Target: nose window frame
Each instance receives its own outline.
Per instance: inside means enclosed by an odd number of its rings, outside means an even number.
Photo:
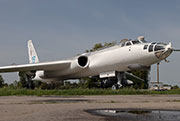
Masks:
[[[160,51],[165,49],[166,48],[161,45],[155,45],[154,50],[155,51]]]
[[[148,49],[148,52],[153,52],[154,48],[153,50],[154,46],[155,45],[151,44]]]
[[[126,46],[128,46],[132,45],[130,41],[128,42],[126,42]]]
[[[149,45],[144,45],[143,49],[146,50],[147,50],[148,46]]]

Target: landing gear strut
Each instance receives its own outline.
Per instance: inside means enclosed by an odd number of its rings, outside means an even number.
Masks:
[[[126,80],[126,76],[124,72],[116,72],[117,82],[117,83],[112,85],[112,90],[120,89],[122,87],[122,83],[125,78]]]
[[[19,72],[20,79],[23,87],[26,88],[30,89],[34,89],[34,85],[32,79],[34,76],[34,74],[30,73],[23,72]]]
[[[27,88],[32,89],[34,89],[34,85],[32,79],[29,75],[26,74],[25,79],[27,83]]]

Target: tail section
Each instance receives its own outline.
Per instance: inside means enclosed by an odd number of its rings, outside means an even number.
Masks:
[[[28,49],[29,59],[29,63],[38,63],[39,61],[36,51],[32,42],[32,40],[29,40],[28,43]]]

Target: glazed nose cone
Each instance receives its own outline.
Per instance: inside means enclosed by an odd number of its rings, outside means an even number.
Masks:
[[[168,45],[164,45],[164,47],[165,49],[161,51],[157,52],[155,52],[155,54],[157,58],[162,60],[167,58],[173,51],[172,45],[170,42]]]
[[[169,44],[165,46],[165,50],[162,54],[162,59],[164,59],[168,57],[172,52],[173,51],[172,44],[170,42]]]

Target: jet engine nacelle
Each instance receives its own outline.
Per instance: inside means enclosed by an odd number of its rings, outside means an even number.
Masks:
[[[79,70],[84,69],[88,67],[90,62],[89,61],[88,57],[83,55],[81,56],[79,56],[79,57],[75,59],[75,61],[71,63],[71,69],[74,70]]]
[[[89,66],[89,60],[87,56],[80,56],[79,58],[78,56],[77,62],[78,66],[82,68],[85,68]]]

